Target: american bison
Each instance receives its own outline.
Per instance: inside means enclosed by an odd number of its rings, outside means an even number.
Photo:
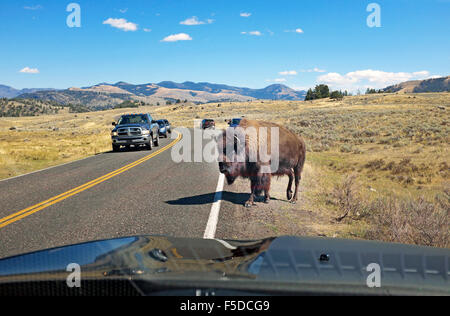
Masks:
[[[306,152],[306,148],[304,140],[299,136],[285,128],[276,124],[268,122],[243,119],[235,130],[229,128],[224,132],[219,145],[219,169],[225,176],[229,185],[233,184],[237,177],[249,178],[251,182],[251,196],[245,204],[246,208],[254,204],[254,200],[255,196],[260,195],[264,190],[264,202],[267,203],[271,200],[269,192],[272,175],[280,176],[285,175],[289,176],[289,181],[287,189],[287,199],[293,203],[297,202],[298,187],[305,160]],[[277,160],[276,168],[271,167],[275,156]],[[271,132],[273,130],[278,134],[278,139],[274,138]],[[292,192],[292,184],[295,178],[295,193]],[[276,150],[279,155],[274,155]],[[240,154],[241,159],[238,158]]]

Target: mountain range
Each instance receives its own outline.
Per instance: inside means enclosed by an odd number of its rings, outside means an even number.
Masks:
[[[56,89],[44,88],[35,88],[27,89],[29,88],[18,90],[13,88],[9,86],[3,85],[0,84],[0,97],[7,98],[14,98],[22,94],[29,93],[33,93],[39,91],[51,90],[55,90]]]
[[[92,86],[78,88],[74,87],[62,90],[48,89],[30,89],[18,90],[5,86],[1,86],[0,93],[0,97],[12,98],[13,97],[51,101],[65,105],[72,104],[77,104],[97,109],[106,108],[110,107],[128,100],[134,100],[152,104],[160,103],[168,101],[187,100],[191,102],[200,103],[234,101],[246,101],[258,99],[291,100],[303,100],[305,96],[306,92],[292,89],[287,86],[279,84],[274,84],[261,89],[254,89],[232,86],[221,84],[215,84],[204,82],[196,83],[188,81],[182,83],[178,83],[170,81],[164,81],[156,84],[152,83],[136,85],[124,82],[118,82],[114,84],[102,83]]]
[[[159,83],[135,84],[120,82],[114,84],[102,83],[92,86],[78,88],[74,87],[62,90],[52,89],[26,89],[18,90],[8,86],[0,85],[0,97],[30,99],[40,100],[65,105],[80,105],[94,110],[110,108],[125,101],[139,101],[148,104],[164,104],[168,101],[185,100],[196,103],[236,101],[247,101],[259,99],[286,100],[304,100],[307,91],[299,91],[282,84],[273,84],[261,89],[255,89],[203,82],[196,83],[189,81],[178,83],[170,81],[164,81]],[[381,89],[386,92],[415,93],[424,92],[443,92],[450,91],[450,76],[445,77],[404,82]]]

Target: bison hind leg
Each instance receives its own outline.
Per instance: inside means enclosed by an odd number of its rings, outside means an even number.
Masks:
[[[289,172],[287,174],[289,178],[289,181],[287,189],[287,200],[290,201],[292,200],[293,195],[292,186],[294,178],[294,174],[293,170],[289,170]]]
[[[269,190],[270,192],[271,178],[271,174],[264,174],[262,177],[262,183],[264,190],[265,193],[264,198],[264,203],[269,203],[270,199],[270,195]]]
[[[298,198],[298,195],[299,183],[301,179],[302,166],[297,166],[295,167],[294,168],[295,189],[295,192],[293,197],[291,201],[294,205],[295,204]]]
[[[292,190],[287,190],[287,199],[289,202],[292,198],[293,194]]]

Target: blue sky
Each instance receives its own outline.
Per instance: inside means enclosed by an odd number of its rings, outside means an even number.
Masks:
[[[204,81],[257,88],[278,82],[298,89],[311,87],[318,83],[327,83],[333,87],[355,91],[369,86],[377,88],[400,81],[450,75],[450,0],[341,0],[242,1],[208,0],[139,0],[131,1],[109,0],[78,0],[81,10],[81,28],[69,28],[66,24],[67,15],[66,8],[71,1],[14,1],[0,0],[0,83],[18,88],[33,87],[65,88],[75,86],[86,86],[104,82],[124,81],[137,84],[168,80],[180,82],[187,81]],[[370,13],[365,10],[373,2],[379,4],[381,11],[381,27],[368,28],[366,20]]]

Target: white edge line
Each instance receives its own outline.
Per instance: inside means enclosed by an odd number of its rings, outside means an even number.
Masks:
[[[217,185],[213,204],[212,204],[210,213],[206,228],[204,234],[204,239],[214,239],[214,238],[216,231],[218,221],[221,202],[224,183],[225,178],[224,174],[221,173],[219,177],[218,183]]]

